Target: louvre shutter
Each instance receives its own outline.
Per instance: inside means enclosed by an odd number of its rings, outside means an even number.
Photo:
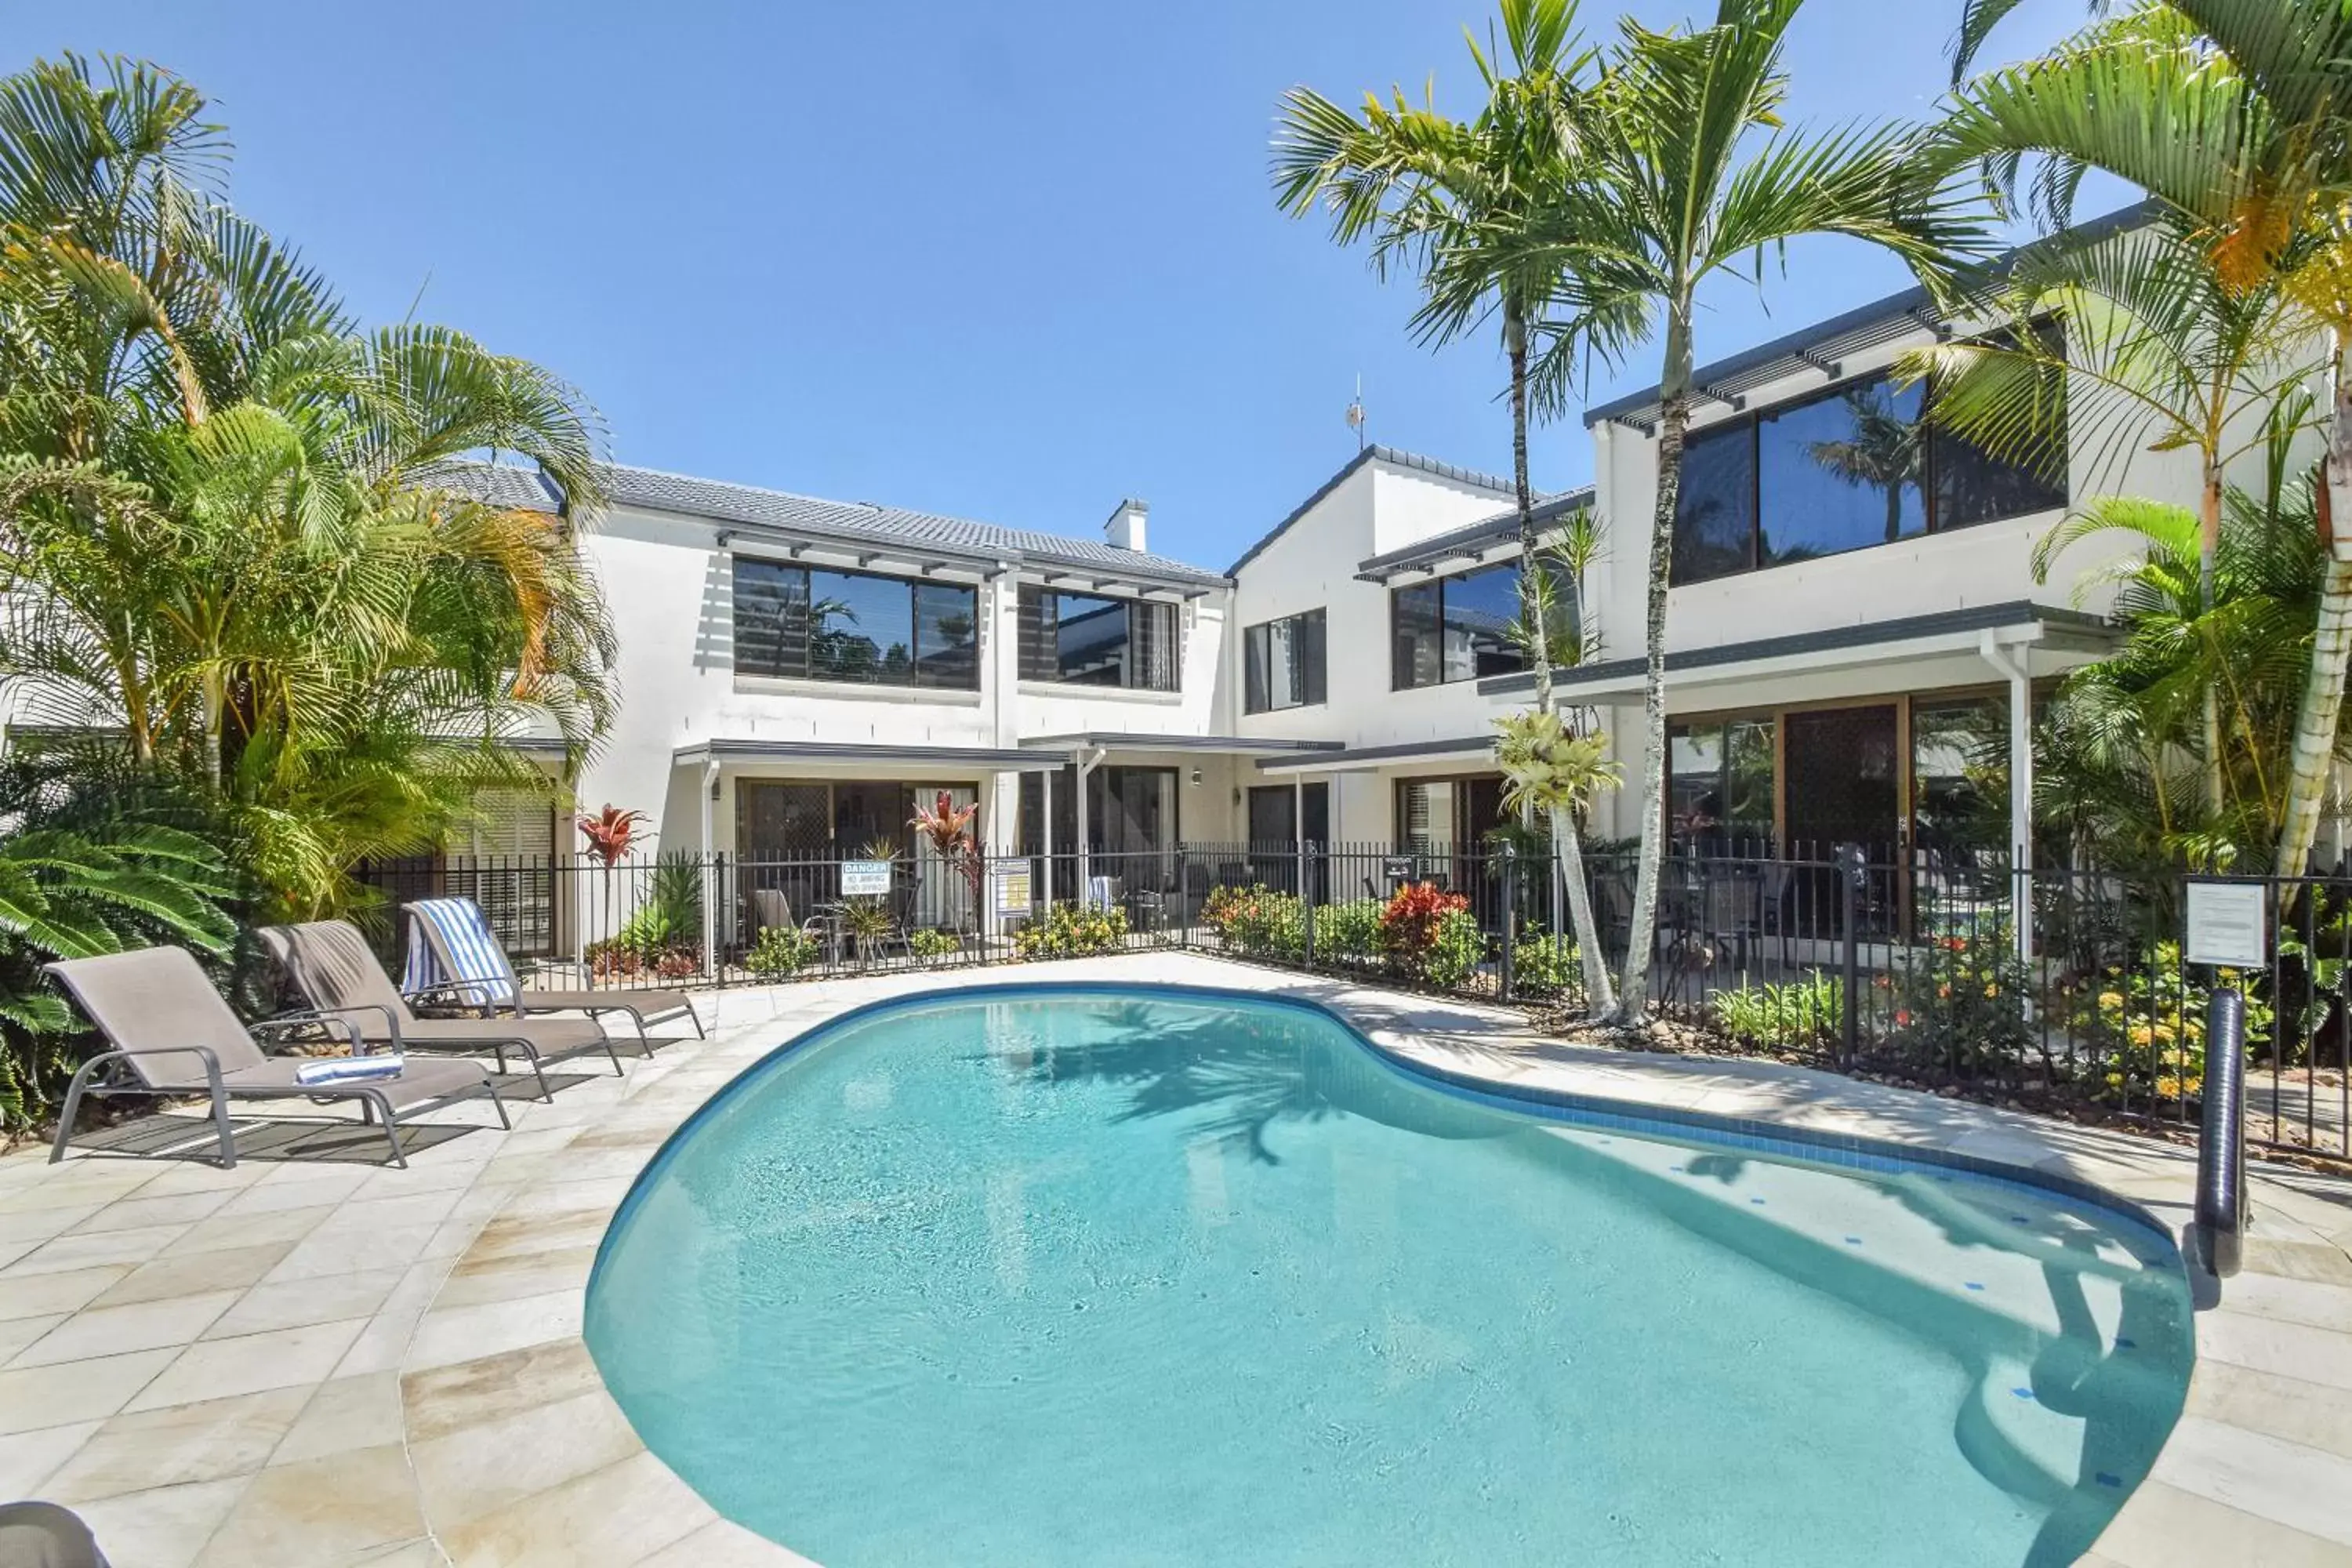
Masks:
[[[1036,584],[1021,584],[1018,590],[1018,673],[1022,680],[1050,681],[1058,677],[1055,595]]]

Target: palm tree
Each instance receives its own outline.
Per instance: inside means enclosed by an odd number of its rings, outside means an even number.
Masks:
[[[1369,93],[1360,115],[1303,86],[1287,92],[1274,142],[1272,171],[1278,205],[1296,216],[1328,208],[1334,238],[1344,245],[1369,237],[1377,268],[1401,262],[1420,266],[1426,299],[1413,319],[1417,332],[1431,342],[1448,342],[1490,319],[1497,321],[1508,364],[1515,494],[1524,563],[1533,563],[1540,542],[1529,477],[1528,441],[1531,397],[1542,394],[1530,381],[1530,324],[1554,289],[1554,270],[1517,247],[1507,262],[1496,241],[1514,233],[1570,178],[1586,134],[1583,102],[1594,54],[1577,37],[1575,0],[1502,0],[1500,17],[1507,75],[1473,37],[1469,50],[1488,96],[1477,118],[1465,123],[1407,103],[1400,91],[1388,103]],[[1540,647],[1531,652],[1538,710],[1550,709],[1550,663]],[[1523,608],[1530,573],[1522,570]]]
[[[1960,96],[1948,128],[1950,146],[2012,185],[2024,158],[2043,156],[2035,189],[2046,221],[2063,217],[2080,169],[2098,167],[2139,185],[2178,213],[2207,251],[2221,285],[2241,294],[2276,286],[2301,305],[2326,332],[2331,395],[2321,520],[2330,542],[2327,574],[2299,712],[2273,871],[2296,877],[2306,869],[2336,750],[2346,676],[2352,664],[2352,530],[2336,531],[2333,518],[2352,515],[2352,10],[2336,0],[2170,0],[2088,29],[2042,59],[1978,77]]]
[[[410,324],[362,334],[317,275],[218,199],[224,145],[194,89],[151,67],[67,58],[0,80],[0,589],[7,588],[5,676],[60,721],[121,728],[140,762],[190,767],[232,810],[248,865],[291,909],[320,909],[345,898],[354,859],[434,847],[484,782],[536,784],[538,773],[496,743],[530,725],[552,725],[577,755],[609,718],[612,632],[577,535],[601,502],[596,417],[560,380],[445,328]],[[462,458],[507,452],[537,465],[568,497],[563,516],[499,504]]]
[[[1491,319],[1497,322],[1508,366],[1514,487],[1520,545],[1520,625],[1542,627],[1554,617],[1539,563],[1544,540],[1536,518],[1528,448],[1530,416],[1561,407],[1564,379],[1531,376],[1531,323],[1556,289],[1555,265],[1520,246],[1521,227],[1575,173],[1586,136],[1588,79],[1595,56],[1576,36],[1576,0],[1501,0],[1501,31],[1507,72],[1472,37],[1469,48],[1487,97],[1480,114],[1468,123],[1368,94],[1360,116],[1306,87],[1287,93],[1274,143],[1273,174],[1278,204],[1295,216],[1327,207],[1338,242],[1370,238],[1376,267],[1408,261],[1420,267],[1425,300],[1412,321],[1418,335],[1435,343],[1453,341]],[[1556,868],[1570,887],[1580,948],[1590,956],[1601,950],[1586,902],[1580,847],[1573,833],[1554,842],[1565,858]],[[1549,636],[1522,643],[1534,679],[1533,711],[1552,713],[1554,651]]]
[[[1547,270],[1560,281],[1546,327],[1552,358],[1594,350],[1619,358],[1663,327],[1657,493],[1647,556],[1645,724],[1642,787],[1645,814],[1630,942],[1619,993],[1621,1016],[1637,1022],[1644,1012],[1661,866],[1665,759],[1664,660],[1669,578],[1683,448],[1693,401],[1695,309],[1701,286],[1796,237],[1842,234],[1888,248],[1930,277],[1984,245],[1984,228],[1944,170],[1920,158],[1921,136],[1898,128],[1857,128],[1816,134],[1781,128],[1783,40],[1801,0],[1721,0],[1714,25],[1691,32],[1654,32],[1629,23],[1596,90],[1583,178],[1563,187],[1517,239],[1499,241],[1506,263]]]
[[[2315,407],[2306,387],[2315,370],[2315,324],[2273,279],[2249,289],[2228,288],[2216,271],[2210,251],[2174,215],[2131,232],[2081,240],[2063,236],[2029,249],[1984,299],[1983,310],[2011,324],[1998,333],[1906,355],[1905,372],[1936,386],[1932,420],[2007,458],[2042,462],[2080,452],[2089,484],[2123,483],[2130,458],[2147,451],[2194,451],[2200,473],[2198,582],[2204,605],[2213,605],[2227,477],[2233,464],[2307,427]],[[2210,688],[2202,700],[2201,751],[2209,811],[2222,810],[2225,764],[2221,692]]]
[[[1503,805],[1508,809],[1548,817],[1556,863],[1577,869],[1566,884],[1591,1015],[1605,1017],[1615,1006],[1606,959],[1593,935],[1597,929],[1587,883],[1581,873],[1580,817],[1602,789],[1616,786],[1622,771],[1608,756],[1608,738],[1592,731],[1571,731],[1555,711],[1534,710],[1496,720],[1496,758],[1504,776]]]

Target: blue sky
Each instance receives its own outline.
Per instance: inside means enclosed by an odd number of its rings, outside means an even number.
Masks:
[[[647,3],[643,0],[408,0],[397,5],[259,0],[86,0],[11,31],[12,66],[64,48],[144,55],[205,89],[236,143],[232,198],[302,248],[372,321],[418,311],[557,368],[603,409],[621,460],[843,499],[870,500],[1068,533],[1092,533],[1123,494],[1150,501],[1154,548],[1221,568],[1354,453],[1343,414],[1360,374],[1372,438],[1492,471],[1508,471],[1499,356],[1486,338],[1433,353],[1408,338],[1413,292],[1273,207],[1265,174],[1270,122],[1282,90],[1302,82],[1345,100],[1399,80],[1465,113],[1474,81],[1461,29],[1488,15],[1471,0],[1213,0],[1156,7],[1002,0],[992,5]],[[1793,31],[1793,118],[1819,122],[1927,113],[1961,0],[1810,0]],[[1702,356],[1721,355],[1906,284],[1899,265],[1832,241],[1792,251],[1787,278],[1717,290],[1699,331]],[[2084,0],[2026,0],[1990,53],[2023,56],[2083,21]],[[1536,481],[1557,489],[1589,478],[1589,441],[1573,419],[1537,433]],[[1611,28],[1622,8],[1654,25],[1688,13],[1687,0],[1586,5],[1588,29]],[[1655,378],[1654,365],[1597,382],[1593,400]],[[2085,192],[2086,214],[2121,201],[2112,187]]]

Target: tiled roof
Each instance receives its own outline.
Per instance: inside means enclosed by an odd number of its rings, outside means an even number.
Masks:
[[[429,484],[444,486],[467,493],[485,504],[512,510],[528,510],[553,513],[558,510],[560,497],[538,469],[512,464],[475,461],[455,461],[436,465],[420,476]]]
[[[1012,528],[865,502],[845,502],[633,467],[615,466],[606,470],[607,487],[614,504],[790,531],[802,530],[887,543],[895,542],[945,548],[973,555],[992,555],[1011,560],[1148,575],[1210,585],[1224,580],[1216,574],[1164,556],[1120,549],[1105,542]]]

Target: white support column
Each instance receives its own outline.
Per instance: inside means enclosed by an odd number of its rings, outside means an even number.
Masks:
[[[1307,869],[1304,816],[1304,775],[1294,775],[1294,850],[1297,866],[1297,893],[1304,900],[1307,890]]]
[[[1090,841],[1087,779],[1107,754],[1103,750],[1096,749],[1079,759],[1076,775],[1076,796],[1075,805],[1078,903],[1082,909],[1087,907],[1090,889]]]
[[[2034,950],[2032,881],[2033,785],[2032,679],[2024,645],[2000,642],[1990,630],[1980,635],[1979,655],[2009,681],[2010,726],[2010,763],[2012,925],[2016,953],[2021,963],[2031,963]]]
[[[706,760],[702,773],[700,793],[700,839],[703,889],[702,908],[702,949],[705,964],[715,977],[719,972],[716,900],[719,895],[714,862],[714,831],[715,800],[719,785],[719,765],[716,759]]]

